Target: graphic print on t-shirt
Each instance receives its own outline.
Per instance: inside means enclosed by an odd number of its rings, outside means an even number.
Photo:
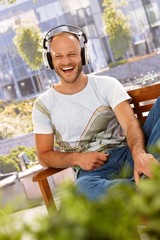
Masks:
[[[68,152],[72,152],[93,151],[100,151],[108,149],[118,145],[124,144],[125,137],[124,137],[120,127],[111,108],[103,106],[100,106],[94,113],[90,118],[87,124],[82,132],[83,132],[74,146],[71,146],[69,142],[64,141],[62,135],[57,130],[53,123],[52,126],[55,136],[55,146],[57,150]],[[37,100],[35,104],[36,108],[37,108],[47,117],[49,117],[48,111],[40,100]]]

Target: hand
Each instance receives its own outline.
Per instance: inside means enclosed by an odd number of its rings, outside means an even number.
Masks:
[[[94,170],[104,165],[105,163],[108,159],[109,155],[104,153],[98,152],[86,152],[88,153],[84,153],[80,154],[78,159],[77,160],[77,165],[81,167],[84,170],[89,171]]]
[[[160,164],[153,156],[153,155],[146,153],[141,153],[143,154],[139,154],[139,156],[135,159],[134,160],[134,176],[136,184],[138,184],[141,176],[143,173],[145,176],[152,177],[152,173],[151,171],[152,165],[154,165],[155,164],[160,166]]]

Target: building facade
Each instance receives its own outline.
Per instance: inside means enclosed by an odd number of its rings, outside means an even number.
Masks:
[[[34,24],[38,25],[43,33],[60,24],[72,24],[77,25],[85,31],[88,37],[88,45],[90,60],[90,64],[82,69],[87,73],[98,71],[108,66],[108,63],[115,61],[113,52],[110,47],[108,37],[104,30],[104,25],[102,17],[103,11],[103,0],[82,0],[78,1],[62,0],[39,0],[35,2],[32,0],[17,0],[16,3],[9,6],[0,6],[0,45],[1,49],[0,54],[0,99],[24,99],[34,97],[45,90],[54,83],[58,81],[58,79],[54,71],[48,70],[43,66],[38,71],[32,71],[23,60],[18,53],[13,41],[16,27],[23,24],[28,21],[31,25]],[[128,56],[141,55],[148,53],[159,47],[160,39],[160,16],[159,12],[160,8],[160,0],[128,0],[128,5],[122,8],[122,10],[129,18],[132,34],[132,47],[128,52]]]

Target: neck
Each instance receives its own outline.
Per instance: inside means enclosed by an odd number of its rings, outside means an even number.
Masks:
[[[62,80],[54,86],[54,89],[59,92],[63,94],[67,94],[69,95],[77,93],[84,89],[87,84],[88,80],[88,77],[84,74],[82,73],[76,81],[71,83],[67,83]]]

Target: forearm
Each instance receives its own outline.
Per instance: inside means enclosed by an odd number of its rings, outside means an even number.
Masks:
[[[104,165],[108,158],[108,154],[103,153],[99,152],[93,152],[73,153],[67,153],[55,151],[52,150],[39,155],[39,161],[41,164],[42,165],[48,167],[61,168],[65,168],[78,166],[83,169],[87,171],[94,170],[103,165]]]
[[[121,126],[124,131],[127,141],[129,147],[134,161],[134,175],[136,183],[138,183],[141,174],[143,174],[150,177],[151,175],[151,171],[150,171],[152,162],[153,163],[157,163],[157,160],[150,154],[146,153],[145,140],[145,138],[143,132],[139,123],[135,117],[134,113],[127,101],[120,103],[115,109],[115,112],[118,120]]]
[[[127,101],[125,101],[121,103],[114,109],[117,118],[123,130],[127,140],[128,145],[131,151],[133,157],[137,156],[138,153],[144,153],[145,151],[145,142],[144,135],[142,131],[141,127],[137,119],[136,118],[134,113],[132,109]]]
[[[151,177],[152,175],[152,173],[151,168],[153,164],[159,165],[158,161],[150,154],[148,153],[146,153],[144,135],[139,125],[139,128],[137,125],[133,124],[131,127],[130,125],[130,129],[127,134],[127,139],[128,145],[131,151],[134,162],[134,176],[136,184],[138,184],[141,175],[143,174],[146,176]]]
[[[37,153],[39,161],[42,166],[58,168],[65,168],[72,167],[76,166],[78,161],[76,160],[78,159],[80,154],[83,154],[81,153],[70,153],[55,151],[51,150],[53,151],[49,151],[42,154],[39,154]]]
[[[84,152],[80,153],[66,152],[62,152],[53,150],[53,145],[54,139],[53,134],[43,135],[45,134],[36,134],[35,137],[36,146],[36,150],[39,161],[41,165],[48,167],[61,168],[65,168],[77,166],[81,167],[83,169],[88,171],[96,169],[101,166],[104,165],[108,157],[108,154],[103,153],[99,152]]]
[[[138,154],[143,153],[145,153],[145,140],[143,132],[138,121],[133,121],[129,124],[128,129],[126,132],[126,136],[127,142],[132,154],[133,158]]]

